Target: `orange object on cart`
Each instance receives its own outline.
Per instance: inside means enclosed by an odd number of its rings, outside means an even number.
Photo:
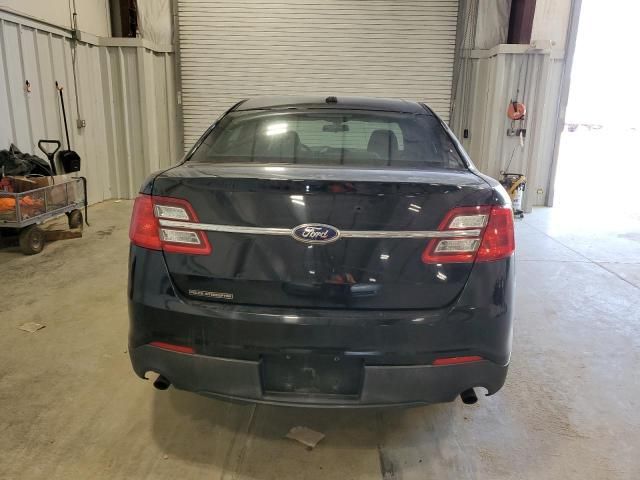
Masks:
[[[42,201],[40,200],[36,200],[30,196],[26,196],[22,197],[20,202],[22,207],[22,205],[29,206],[37,206],[42,205]]]
[[[28,195],[20,198],[20,207],[23,216],[27,218],[32,217],[42,212],[45,203],[40,199],[32,198],[34,197]],[[0,212],[11,212],[15,211],[16,205],[16,200],[12,197],[0,197]]]
[[[5,198],[0,198],[0,211],[11,211],[15,209],[15,205],[16,203],[14,198],[12,197],[3,197]]]

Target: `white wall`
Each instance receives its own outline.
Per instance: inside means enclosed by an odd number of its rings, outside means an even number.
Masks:
[[[530,49],[528,45],[501,45],[491,50],[475,50],[468,53],[468,62],[464,85],[464,92],[458,96],[453,110],[463,113],[455,116],[451,126],[476,165],[481,171],[497,179],[503,170],[525,174],[527,178],[527,189],[525,195],[525,206],[527,210],[536,205],[548,204],[551,176],[551,167],[554,154],[554,143],[559,111],[559,100],[564,60],[558,51]],[[520,89],[519,99],[527,105],[527,114],[523,123],[516,122],[514,127],[527,129],[522,143],[519,137],[507,136],[507,129],[511,127],[511,122],[506,113],[509,102]],[[464,140],[463,135],[465,128],[470,136]]]
[[[451,126],[480,170],[498,179],[502,169],[527,175],[527,189],[525,193],[525,209],[530,210],[533,205],[548,205],[552,201],[551,197],[556,140],[562,110],[561,95],[565,62],[565,47],[572,0],[537,0],[535,11],[531,45],[498,45],[491,48],[480,48],[491,43],[481,40],[495,37],[496,24],[504,27],[508,20],[508,15],[500,15],[494,10],[490,17],[485,14],[489,4],[483,0],[468,0],[460,17],[463,21],[458,30],[467,32],[466,41],[460,46]],[[508,103],[515,98],[527,105],[527,114],[522,125],[516,121],[514,128],[526,128],[526,136],[521,143],[518,137],[506,136],[511,123],[506,114]],[[466,129],[469,138],[463,138]]]
[[[77,44],[77,91],[80,118],[76,111],[72,61],[72,42],[69,31],[45,26],[17,15],[0,11],[0,150],[14,143],[23,151],[44,156],[37,148],[37,141],[44,138],[63,140],[64,134],[60,103],[54,81],[63,84],[71,145],[82,157],[82,174],[88,178],[89,199],[91,203],[114,198],[130,198],[135,196],[143,180],[151,171],[172,165],[182,154],[182,135],[177,111],[173,53],[165,47],[161,49],[142,39],[122,39],[81,36]],[[85,119],[86,128],[76,128],[76,118]],[[25,88],[26,79],[32,84],[30,93]]]
[[[137,0],[138,16],[138,28],[140,36],[157,44],[164,45],[168,45],[173,43],[173,21],[171,0]]]
[[[0,0],[0,6],[44,22],[68,29],[71,28],[71,13],[69,7],[73,0]],[[106,37],[111,36],[108,0],[75,0],[77,13],[78,29],[96,36]]]
[[[566,41],[571,9],[572,0],[537,0],[535,9],[531,39],[532,43],[539,43],[547,41],[551,41],[553,46],[564,50]],[[622,9],[618,11],[621,13]]]
[[[506,43],[508,35],[509,18],[512,0],[477,0],[477,23],[475,37],[474,48],[479,49],[490,49],[501,43]]]

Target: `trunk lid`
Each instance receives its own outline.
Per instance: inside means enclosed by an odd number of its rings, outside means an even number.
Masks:
[[[424,309],[441,308],[452,302],[462,290],[473,267],[473,263],[424,264],[420,257],[430,239],[417,238],[349,238],[347,231],[435,231],[447,213],[456,206],[488,205],[494,202],[493,190],[485,181],[470,171],[436,169],[411,172],[388,169],[323,168],[294,165],[217,165],[189,162],[161,174],[154,181],[152,195],[186,199],[193,207],[200,223],[212,226],[239,227],[241,232],[205,231],[213,251],[207,256],[165,253],[166,265],[176,287],[189,299],[253,305],[326,308],[389,309]],[[298,230],[299,240],[283,232],[305,224],[325,224],[345,234],[335,241],[319,244],[305,243],[304,228]]]

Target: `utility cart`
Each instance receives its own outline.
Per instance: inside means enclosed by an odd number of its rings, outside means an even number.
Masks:
[[[20,248],[23,253],[29,255],[36,254],[42,251],[45,243],[45,233],[40,227],[44,222],[63,215],[67,214],[69,229],[80,228],[84,223],[82,211],[84,207],[86,219],[87,195],[86,180],[83,176],[74,178],[60,179],[54,184],[17,193],[0,190],[0,229],[4,232],[12,231],[18,234]],[[57,177],[40,177],[52,179]]]

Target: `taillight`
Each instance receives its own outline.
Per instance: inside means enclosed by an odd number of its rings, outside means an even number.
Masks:
[[[492,208],[488,224],[485,229],[481,244],[476,258],[476,262],[484,262],[493,261],[508,257],[515,251],[514,225],[513,216],[513,212],[511,208],[507,206],[496,206]]]
[[[197,223],[198,219],[191,205],[186,200],[169,197],[152,196],[143,194],[136,198],[134,205],[130,229],[130,239],[133,244],[145,248],[173,253],[200,255],[207,255],[211,253],[211,246],[204,232],[190,228],[189,223]],[[162,220],[171,221],[171,227],[164,226]]]
[[[154,214],[154,210],[151,197],[147,195],[141,195],[135,199],[129,233],[129,237],[132,243],[138,246],[154,250],[161,250],[162,246],[158,231],[159,229],[159,224]]]
[[[444,232],[442,237],[431,240],[423,252],[422,261],[427,264],[452,263],[464,263],[493,261],[510,256],[515,251],[515,245],[513,227],[513,214],[511,208],[507,206],[476,206],[474,207],[460,207],[452,209],[440,224],[438,231]],[[447,232],[451,234],[450,238],[446,236]]]

